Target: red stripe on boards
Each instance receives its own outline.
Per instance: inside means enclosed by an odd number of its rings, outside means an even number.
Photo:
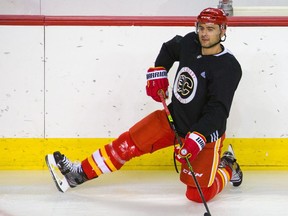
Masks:
[[[52,16],[30,15],[0,15],[0,25],[16,25],[29,26],[33,25],[44,26],[195,26],[196,17],[194,16]],[[228,17],[228,25],[231,26],[288,26],[288,16],[235,16],[231,17]]]

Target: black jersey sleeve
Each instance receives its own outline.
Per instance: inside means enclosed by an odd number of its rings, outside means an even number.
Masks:
[[[167,42],[163,43],[163,44],[157,57],[155,62],[155,66],[163,66],[168,72],[174,63],[175,62],[179,61],[179,55],[181,47],[181,41],[183,37],[178,35],[176,35],[176,36]]]

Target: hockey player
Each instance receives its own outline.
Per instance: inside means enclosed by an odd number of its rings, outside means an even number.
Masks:
[[[156,101],[160,103],[159,90],[167,91],[169,83],[167,78],[169,70],[175,61],[180,63],[176,73],[172,91],[172,100],[168,107],[174,120],[178,132],[183,142],[182,148],[175,147],[176,158],[181,164],[180,180],[187,185],[186,196],[190,201],[202,202],[186,162],[187,156],[194,170],[206,201],[210,200],[223,190],[225,186],[229,181],[235,186],[239,186],[242,182],[243,175],[239,165],[231,151],[226,151],[220,159],[220,155],[225,137],[226,124],[234,94],[242,75],[241,66],[231,52],[224,47],[221,42],[225,41],[226,37],[227,17],[221,9],[211,8],[206,8],[197,16],[196,31],[183,36],[177,36],[162,45],[161,49],[156,59],[154,67],[149,68],[147,72],[147,84],[146,89],[147,95],[152,97]],[[72,162],[64,155],[58,151],[46,156],[46,162],[59,190],[63,192],[71,187],[75,187],[85,182],[96,178],[103,174],[118,170],[129,160],[147,153],[152,153],[158,150],[175,144],[175,135],[169,124],[164,110],[157,110],[145,117],[109,144],[105,145],[77,164]],[[63,179],[59,178],[56,173],[57,167],[61,172]]]

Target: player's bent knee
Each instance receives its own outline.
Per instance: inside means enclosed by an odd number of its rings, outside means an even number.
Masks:
[[[193,187],[187,186],[186,195],[187,199],[189,199],[191,201],[199,203],[203,203],[203,202],[199,193],[196,187]],[[215,193],[213,188],[211,187],[209,188],[201,188],[202,190],[202,192],[206,202],[207,202],[213,198],[215,197],[216,193]]]

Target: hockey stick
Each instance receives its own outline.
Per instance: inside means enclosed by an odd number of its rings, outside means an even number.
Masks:
[[[183,144],[179,136],[175,126],[174,123],[173,119],[169,110],[166,103],[163,90],[159,90],[158,93],[165,111],[171,127],[173,130],[176,138],[181,148],[182,145],[183,147]],[[203,216],[211,216],[207,203],[205,199],[202,191],[198,181],[196,177],[190,162],[188,158],[186,156],[186,162],[190,171],[199,193],[202,201],[204,205],[207,212],[203,214],[205,215]]]

